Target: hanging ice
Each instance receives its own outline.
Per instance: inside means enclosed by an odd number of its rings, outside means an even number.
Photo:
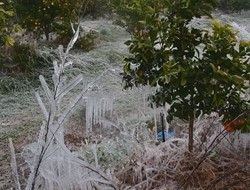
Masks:
[[[103,95],[92,94],[88,96],[86,102],[86,129],[87,133],[92,131],[92,126],[99,123],[100,124],[101,124],[101,120],[105,115],[106,112],[110,111],[111,116],[112,115],[113,105],[113,98],[108,96],[106,97]]]

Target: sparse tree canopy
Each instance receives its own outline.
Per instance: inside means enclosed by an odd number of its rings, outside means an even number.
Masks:
[[[248,86],[250,68],[249,64],[250,48],[250,42],[237,41],[236,34],[231,29],[230,25],[222,25],[217,21],[213,19],[209,29],[201,29],[193,27],[190,23],[194,17],[199,18],[203,16],[207,16],[211,18],[210,12],[215,4],[212,0],[179,0],[181,1],[170,0],[168,5],[162,8],[151,7],[153,14],[147,14],[144,20],[139,21],[143,25],[142,29],[134,33],[131,40],[127,41],[126,43],[132,56],[126,59],[126,63],[124,67],[124,74],[125,88],[142,85],[149,85],[157,87],[156,93],[152,95],[151,100],[158,106],[168,103],[172,105],[169,111],[169,122],[175,117],[189,121],[189,125],[191,138],[190,139],[189,150],[192,150],[192,145],[193,121],[200,113],[209,114],[216,111],[231,120],[249,109],[249,101],[241,98]]]

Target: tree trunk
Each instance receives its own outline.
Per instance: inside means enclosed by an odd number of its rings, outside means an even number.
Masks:
[[[44,30],[46,39],[46,41],[49,41],[49,35],[50,31],[49,26],[45,26]]]
[[[160,114],[161,118],[162,130],[162,142],[165,142],[165,133],[164,120],[164,114],[162,113]]]
[[[188,144],[189,142],[188,146],[189,152],[192,152],[193,150],[194,139],[193,138],[194,124],[194,117],[192,116],[189,121],[189,140]]]

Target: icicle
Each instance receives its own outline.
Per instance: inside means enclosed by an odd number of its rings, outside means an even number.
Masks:
[[[105,113],[109,110],[112,115],[113,105],[113,98],[105,97],[97,97],[97,95],[92,95],[88,97],[87,96],[86,109],[86,129],[87,133],[92,131],[92,126],[99,123],[100,125],[101,123],[102,119],[105,115]]]
[[[147,107],[148,109],[148,102],[149,104],[148,100],[149,96],[151,96],[154,92],[154,88],[149,85],[142,87],[143,101],[143,106],[145,111]]]
[[[167,120],[168,113],[168,109],[169,110],[171,106],[169,104],[165,103],[164,108],[163,106],[162,111],[164,115],[164,120],[166,132],[169,132],[169,124]]]
[[[88,97],[86,104],[86,130],[87,134],[92,131],[92,127],[93,115],[93,101],[91,101]]]
[[[158,138],[157,124],[157,108],[155,104],[153,104],[153,110],[154,124],[154,128],[156,137],[156,141]]]
[[[54,74],[54,75],[58,77],[60,73],[58,64],[56,60],[54,62],[53,60]],[[54,82],[54,85],[55,87],[58,82],[56,79]]]
[[[242,142],[243,150],[245,152],[247,152],[247,151],[250,146],[250,135],[246,133],[247,134],[241,134],[240,140],[241,138]]]

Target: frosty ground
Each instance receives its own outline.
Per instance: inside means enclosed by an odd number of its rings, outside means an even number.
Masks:
[[[94,30],[101,32],[105,31],[106,36],[100,39],[95,50],[88,52],[72,52],[71,57],[74,64],[68,71],[69,77],[73,77],[80,73],[84,75],[84,82],[83,86],[94,80],[106,70],[111,71],[101,77],[93,91],[99,91],[102,97],[112,98],[114,101],[113,114],[107,113],[103,127],[97,124],[93,126],[93,133],[87,137],[85,128],[86,120],[85,116],[86,110],[86,102],[82,101],[67,122],[67,130],[65,135],[66,143],[71,150],[80,152],[86,156],[90,162],[94,162],[92,157],[91,144],[97,144],[100,157],[100,165],[105,169],[125,164],[123,173],[121,172],[116,175],[124,184],[129,184],[136,189],[140,189],[140,185],[145,179],[145,174],[140,170],[156,168],[160,171],[155,179],[151,179],[151,181],[168,181],[168,187],[163,184],[157,185],[158,189],[174,189],[176,186],[175,182],[179,180],[183,173],[183,168],[178,168],[174,162],[178,162],[173,159],[168,157],[167,153],[177,158],[185,154],[181,151],[177,154],[171,144],[159,145],[157,149],[147,145],[139,146],[140,145],[153,139],[149,130],[149,122],[154,123],[155,110],[148,108],[144,98],[146,89],[122,90],[122,82],[120,74],[123,66],[123,56],[129,54],[124,43],[131,36],[122,28],[105,19],[83,22],[82,25],[85,31]],[[34,94],[34,90],[42,93],[41,88],[35,88],[29,87],[29,90],[14,91],[8,94],[0,94],[0,189],[10,189],[13,183],[10,166],[10,155],[8,145],[8,138],[12,138],[15,146],[22,182],[27,175],[27,169],[21,158],[21,153],[24,146],[35,141],[43,119],[42,114],[38,106]],[[249,159],[249,152],[239,152],[236,149],[235,152],[227,152],[228,158],[223,155],[217,163],[221,168],[217,169],[215,164],[211,167],[209,159],[201,167],[204,171],[198,171],[197,176],[193,176],[191,180],[202,179],[199,183],[204,183],[202,186],[210,180],[216,183],[216,176],[225,176],[225,180],[221,179],[218,183],[224,183],[228,185],[228,189],[238,189],[246,187],[250,184],[249,173],[250,164],[243,159],[238,158],[239,154],[245,155]],[[242,31],[240,34],[242,38],[250,39],[250,31],[249,14],[229,16],[216,13],[216,17],[225,22],[236,22]],[[164,166],[161,171],[161,164],[171,164],[173,171],[175,166],[180,173],[180,175],[173,178],[170,174],[164,175]],[[227,168],[233,165],[236,172],[232,176],[227,178],[225,174],[231,175]],[[228,183],[230,179],[235,182],[233,177],[237,178],[237,176],[241,176],[238,180],[239,186]],[[185,146],[180,143],[185,141],[185,124],[183,130],[184,135],[183,139],[177,139],[181,147]],[[243,148],[241,147],[244,151],[249,151],[250,144],[245,144]],[[77,90],[66,98],[66,102],[77,93]],[[197,122],[197,126],[206,124],[207,120]],[[199,155],[193,158],[194,165],[200,162],[196,160]],[[231,151],[225,143],[220,146]],[[218,152],[208,157],[213,158],[218,156]],[[232,147],[242,146],[244,145],[235,143]],[[200,23],[206,25],[206,20],[200,20]],[[245,136],[243,142],[250,143]],[[182,161],[182,163],[189,162],[191,158]],[[44,49],[48,53],[54,50]],[[139,164],[133,168],[131,164]],[[153,189],[153,186],[148,186],[148,189]],[[239,170],[244,166],[246,170]],[[126,147],[122,142],[127,142]],[[111,122],[111,126],[106,124]],[[170,154],[169,150],[174,150]],[[103,128],[105,125],[110,127]],[[129,130],[126,134],[125,129]],[[168,163],[161,160],[165,159]],[[225,165],[220,166],[221,162]],[[227,139],[233,139],[233,136]],[[138,142],[138,146],[134,146]],[[166,151],[166,147],[170,148]],[[236,164],[234,160],[238,160]],[[223,152],[221,147],[220,151]],[[149,164],[148,168],[145,167]]]

